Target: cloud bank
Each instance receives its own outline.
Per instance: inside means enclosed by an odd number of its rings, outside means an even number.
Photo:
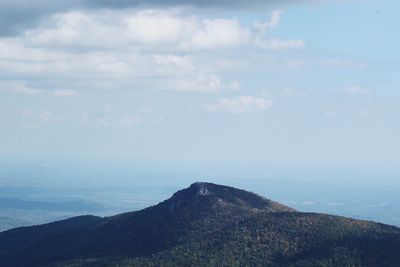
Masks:
[[[207,8],[240,9],[250,9],[257,10],[269,8],[275,8],[283,6],[287,4],[312,1],[318,1],[316,0],[250,0],[246,1],[242,0],[224,1],[198,0],[194,1],[174,0],[86,0],[35,0],[33,4],[26,4],[26,0],[4,0],[0,2],[0,35],[7,36],[14,35],[33,25],[39,24],[48,17],[56,13],[62,13],[79,10],[105,10],[139,8],[165,8],[182,7]]]
[[[306,42],[295,39],[279,39],[271,37],[267,28],[277,27],[282,15],[282,11],[273,11],[271,17],[261,21],[256,21],[250,25],[242,23],[238,18],[205,18],[179,10],[157,9],[74,11],[56,14],[48,18],[46,24],[26,30],[21,35],[10,38],[0,38],[0,79],[12,80],[14,84],[7,92],[33,94],[36,87],[42,90],[59,90],[54,92],[54,96],[74,96],[75,90],[86,89],[110,89],[119,88],[130,89],[135,88],[172,90],[184,92],[216,92],[224,90],[240,90],[241,82],[228,74],[232,69],[241,67],[248,60],[243,53],[237,53],[244,50],[263,55],[270,52],[285,50],[298,50],[304,48]]]

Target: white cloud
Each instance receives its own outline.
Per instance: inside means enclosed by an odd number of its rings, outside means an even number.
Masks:
[[[176,14],[172,14],[151,10],[146,10],[138,13],[133,16],[130,16],[124,19],[123,24],[127,25],[125,33],[128,40],[134,43],[153,44],[163,44],[167,43],[174,44],[180,41],[191,33],[196,27],[194,19],[189,17],[177,16]]]
[[[222,81],[220,77],[214,74],[204,75],[206,74],[200,74],[196,76],[198,77],[191,77],[188,79],[184,79],[176,81],[172,81],[172,84],[169,86],[175,87],[175,90],[189,92],[187,91],[206,92],[214,92],[220,90],[222,87]]]
[[[47,123],[49,122],[52,115],[52,112],[48,110],[42,110],[39,114],[38,116],[41,123]]]
[[[239,97],[229,98],[225,98],[221,99],[218,103],[212,105],[208,105],[205,107],[206,111],[211,112],[218,112],[234,114],[238,114],[266,110],[271,108],[274,102],[270,99],[250,96],[240,96]]]
[[[255,29],[262,33],[264,33],[268,30],[274,28],[275,28],[278,26],[281,19],[283,12],[282,10],[276,10],[272,12],[270,20],[263,23],[257,22],[254,23],[253,26]]]
[[[135,116],[130,114],[109,114],[111,115],[107,115],[99,117],[95,120],[95,124],[98,126],[106,127],[121,128],[130,128],[139,124],[141,120],[139,116]]]
[[[73,88],[76,92],[63,90],[51,91],[54,96],[72,96],[80,89],[150,88],[183,91],[214,92],[222,90],[238,90],[242,87],[238,79],[231,80],[229,72],[233,69],[237,70],[247,65],[253,65],[249,58],[238,55],[231,49],[244,48],[253,55],[266,54],[259,48],[269,50],[298,48],[304,45],[301,40],[284,40],[265,38],[258,29],[245,27],[238,18],[201,18],[187,13],[187,9],[167,9],[144,10],[75,11],[54,15],[51,19],[19,36],[11,38],[0,38],[0,73],[21,78],[21,83],[15,88],[7,91],[29,94],[35,94],[41,91],[26,86],[24,80],[28,81],[35,74],[35,88]],[[281,11],[275,11],[264,27],[277,27],[281,18]]]
[[[281,96],[288,98],[307,98],[308,96],[305,92],[292,88],[285,88],[287,89],[283,89],[280,93],[280,97]]]
[[[76,11],[54,15],[53,18],[53,25],[47,28],[28,31],[25,36],[35,45],[40,46],[81,47],[102,48],[136,46],[140,46],[145,49],[148,45],[155,46],[176,45],[195,32],[199,28],[199,23],[196,19],[189,16],[184,16],[178,13],[159,10],[140,10],[138,11],[122,12],[114,11],[92,12]]]
[[[340,58],[329,58],[331,59],[327,59],[321,62],[321,65],[324,66],[339,68],[366,68],[367,66],[367,64],[365,62],[352,60],[348,59]]]
[[[119,128],[130,128],[139,125],[141,121],[141,117],[139,113],[144,113],[152,111],[147,107],[143,107],[139,108],[134,112],[131,108],[127,107],[119,107],[109,104],[105,104],[102,108],[100,113],[95,116],[91,115],[87,112],[82,113],[80,120],[80,122],[86,125],[91,125],[104,127]]]
[[[191,68],[193,67],[192,57],[191,57],[187,55],[183,56],[171,54],[162,55],[158,54],[153,56],[153,59],[156,64],[170,67],[174,67]]]
[[[263,38],[268,29],[277,27],[281,19],[282,11],[276,9],[272,14],[270,20],[264,23],[255,22],[252,28],[243,27],[238,19],[234,18],[230,19],[223,18],[203,19],[186,15],[183,11],[147,10],[123,12],[114,11],[92,12],[74,11],[53,16],[53,25],[46,28],[41,28],[28,31],[24,37],[34,46],[66,47],[111,48],[121,48],[136,47],[140,49],[147,50],[157,47],[163,50],[176,50],[191,51],[220,49],[236,47],[243,45],[251,45],[253,39],[255,46],[268,49],[288,49],[305,47],[304,41],[297,39],[282,40],[274,38]]]
[[[170,46],[175,49],[180,48],[186,51],[195,50],[214,49],[230,47],[236,47],[249,41],[252,35],[251,31],[241,26],[238,19],[224,19],[220,18],[199,20],[195,17],[187,16],[179,13],[156,10],[142,10],[133,12],[112,12],[88,13],[77,11],[54,15],[53,20],[53,26],[47,28],[28,31],[25,37],[33,44],[37,46],[88,47],[92,48],[107,47],[125,47],[129,45],[134,45],[144,47],[143,45]]]
[[[249,41],[251,35],[249,31],[241,27],[240,22],[236,19],[207,19],[202,22],[201,27],[195,31],[188,41],[187,39],[181,43],[181,47],[185,50],[195,50],[210,49],[232,47],[236,47],[240,45]]]
[[[200,73],[200,74],[186,78],[182,79],[174,80],[169,80],[168,83],[163,84],[174,90],[184,92],[217,92],[223,90],[228,90],[235,91],[240,90],[241,86],[240,82],[236,80],[227,82],[222,79],[219,75],[213,74],[204,74]]]
[[[42,91],[38,89],[34,89],[27,86],[24,82],[18,81],[0,81],[0,92],[11,93],[21,94],[28,95],[33,95],[41,93]]]
[[[339,91],[346,94],[355,95],[369,95],[373,94],[373,90],[370,88],[363,87],[358,85],[354,85],[352,86],[343,88],[337,90]]]
[[[47,109],[43,109],[39,111],[34,111],[28,108],[26,108],[21,111],[21,118],[23,119],[21,127],[24,128],[35,128],[42,127],[51,123],[58,122],[59,122],[64,119],[62,118],[54,115],[52,111]]]
[[[327,203],[328,206],[343,206],[345,205],[341,203],[337,203],[333,202],[331,203]]]
[[[263,49],[276,50],[301,49],[305,47],[305,42],[300,39],[285,39],[281,40],[276,38],[266,37],[266,34],[268,34],[268,30],[275,28],[279,25],[283,12],[282,10],[276,10],[272,12],[270,20],[263,23],[257,22],[253,23],[253,28],[257,31],[253,35],[254,45]]]
[[[280,50],[297,49],[301,49],[305,47],[305,43],[303,40],[297,39],[292,39],[282,40],[273,38],[271,39],[267,39],[263,40],[263,39],[256,38],[254,42],[255,42],[255,45],[259,47],[264,49],[275,50]]]
[[[55,89],[57,90],[53,90],[53,94],[54,96],[65,97],[69,97],[74,96],[76,95],[76,91],[71,89]]]

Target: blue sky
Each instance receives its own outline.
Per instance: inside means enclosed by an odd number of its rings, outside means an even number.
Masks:
[[[38,160],[44,163],[53,160],[106,160],[112,162],[172,162],[177,166],[183,162],[197,166],[220,163],[228,169],[230,164],[254,164],[265,168],[356,169],[399,172],[400,154],[399,98],[400,68],[399,2],[386,0],[300,1],[262,1],[237,1],[234,7],[223,3],[216,7],[206,1],[194,1],[183,6],[177,1],[161,5],[155,4],[115,7],[110,5],[96,6],[85,4],[55,6],[42,0],[43,13],[17,9],[11,2],[3,1],[1,5],[22,15],[3,20],[0,35],[0,158],[4,161]]]

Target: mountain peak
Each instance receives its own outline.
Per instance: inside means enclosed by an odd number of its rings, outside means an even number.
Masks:
[[[171,210],[175,210],[179,208],[188,207],[200,206],[213,207],[222,205],[251,210],[261,210],[271,212],[284,212],[295,211],[295,210],[278,203],[265,198],[254,193],[232,187],[205,182],[195,182],[185,189],[178,191],[169,199],[164,202],[169,205]]]

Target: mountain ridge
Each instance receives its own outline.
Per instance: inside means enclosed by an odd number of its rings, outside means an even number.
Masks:
[[[377,223],[323,214],[301,212],[250,192],[232,187],[203,182],[198,182],[173,194],[171,198],[143,210],[125,213],[109,217],[81,216],[61,221],[38,226],[18,228],[0,233],[0,266],[186,266],[246,266],[301,266],[341,266],[348,263],[357,266],[391,266],[400,261],[400,228]]]

